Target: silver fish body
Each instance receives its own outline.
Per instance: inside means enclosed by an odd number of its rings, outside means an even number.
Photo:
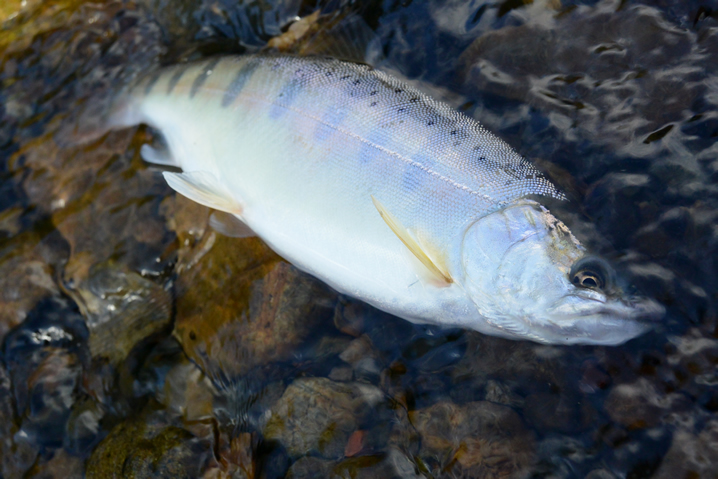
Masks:
[[[169,157],[147,146],[142,151],[148,161],[179,166],[184,172],[164,174],[172,188],[201,203],[234,214],[287,260],[343,292],[413,322],[462,326],[498,336],[549,343],[618,344],[647,330],[644,318],[661,314],[656,302],[624,298],[609,289],[572,284],[571,267],[585,255],[584,249],[563,224],[527,195],[563,197],[539,171],[479,123],[390,76],[369,67],[331,59],[257,55],[219,58],[162,69],[140,81],[117,100],[107,127],[118,128],[145,123],[161,131],[169,148]]]

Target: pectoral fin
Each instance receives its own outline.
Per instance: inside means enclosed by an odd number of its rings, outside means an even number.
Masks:
[[[175,172],[163,172],[163,175],[170,187],[179,193],[196,202],[205,206],[222,211],[238,215],[242,213],[242,206],[218,180],[213,174],[206,171],[195,171],[191,172],[173,173]]]
[[[210,216],[209,223],[212,228],[225,236],[236,238],[243,238],[256,236],[255,232],[241,220],[232,214],[220,211],[215,211]]]
[[[413,238],[409,232],[389,211],[385,209],[383,205],[372,195],[371,197],[374,205],[378,211],[382,218],[403,243],[412,253],[431,273],[435,277],[446,283],[453,283],[453,280],[445,269],[438,266],[436,262],[429,257],[424,248],[422,248],[418,241]]]
[[[152,146],[144,143],[140,149],[140,154],[143,160],[149,163],[165,166],[178,166],[172,157],[168,149],[167,148]]]

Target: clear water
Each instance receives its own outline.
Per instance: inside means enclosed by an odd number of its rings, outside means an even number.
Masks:
[[[2,477],[403,477],[714,477],[718,468],[718,334],[716,312],[718,289],[718,6],[706,1],[481,1],[267,2],[142,0],[137,2],[11,1],[0,7],[0,331],[3,346],[0,373],[0,464]],[[215,54],[258,51],[294,21],[320,10],[318,31],[357,15],[374,31],[382,47],[377,66],[395,71],[474,117],[546,170],[571,199],[551,207],[583,241],[614,263],[630,287],[656,299],[668,309],[656,330],[621,347],[552,347],[502,340],[464,331],[414,326],[344,297],[290,268],[257,239],[225,239],[207,228],[208,210],[175,196],[157,171],[142,162],[137,151],[152,135],[144,129],[114,133],[83,147],[65,145],[59,129],[88,100],[110,94],[135,74],[162,65]]]

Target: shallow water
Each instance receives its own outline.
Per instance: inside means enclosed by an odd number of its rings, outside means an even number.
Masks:
[[[718,278],[718,8],[709,2],[545,1],[308,2],[149,0],[132,2],[10,1],[0,6],[0,337],[3,345],[0,373],[0,476],[5,477],[301,477],[714,477],[718,468],[718,331],[716,321]],[[377,36],[376,66],[398,73],[475,118],[545,169],[571,200],[550,206],[583,241],[615,264],[630,286],[663,303],[668,313],[656,330],[621,347],[553,347],[498,339],[464,331],[415,326],[337,294],[283,262],[258,239],[226,239],[207,227],[209,211],[174,194],[155,170],[139,159],[139,146],[152,138],[146,129],[116,132],[83,147],[67,145],[61,129],[90,98],[102,98],[147,69],[219,53],[255,51],[319,8],[308,38],[360,16]],[[290,50],[304,44],[284,37]]]

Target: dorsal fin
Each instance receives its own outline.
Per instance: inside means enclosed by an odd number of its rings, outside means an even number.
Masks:
[[[406,228],[372,195],[371,197],[374,205],[383,219],[390,228],[419,261],[437,278],[448,284],[453,283],[453,280],[447,271],[437,265],[435,261],[431,259],[419,242],[415,240]]]

